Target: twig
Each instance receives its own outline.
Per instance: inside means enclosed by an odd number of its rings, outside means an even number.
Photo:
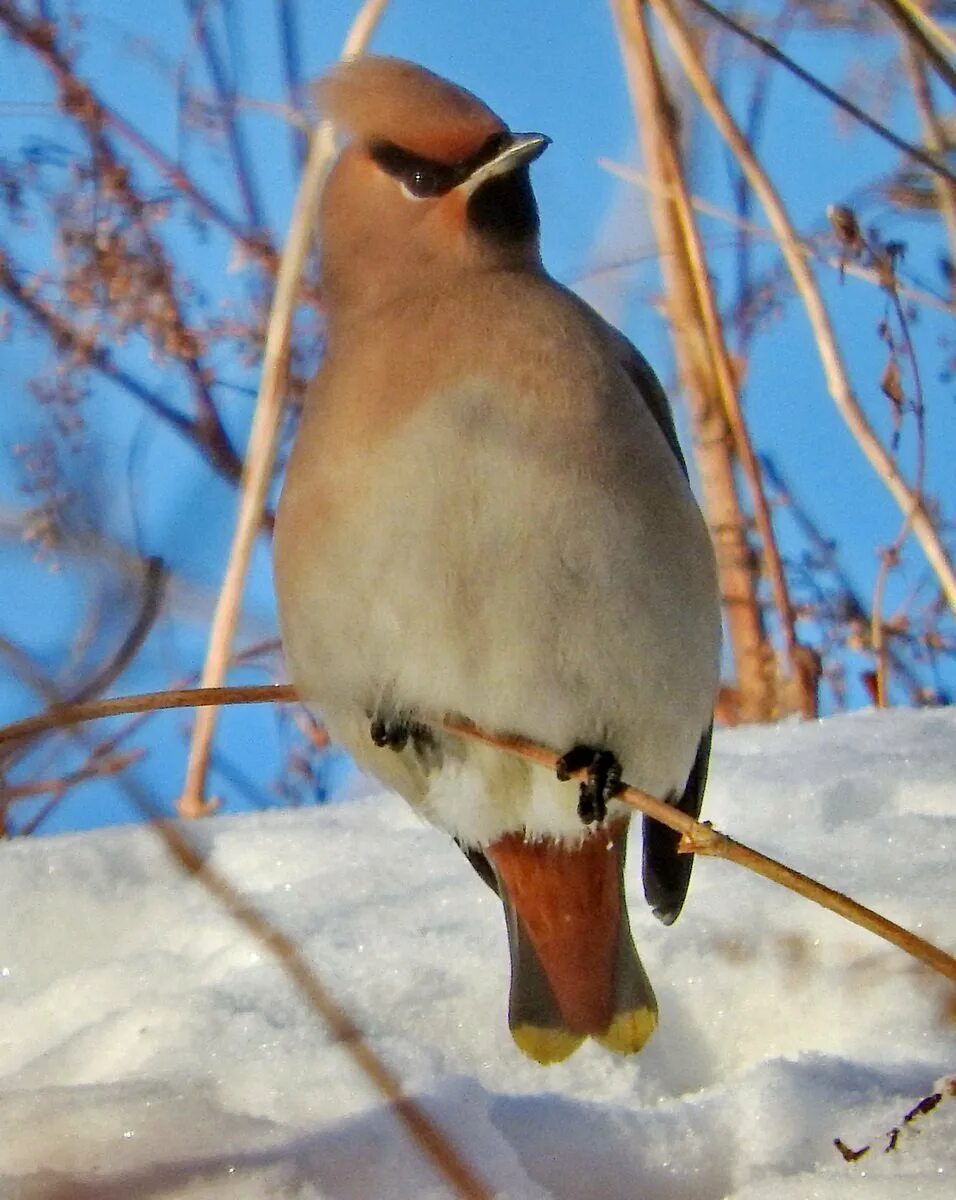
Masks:
[[[826,254],[808,238],[802,237],[797,239],[800,251],[805,257],[876,286],[882,286],[882,280],[878,272],[872,268],[857,262],[847,262],[845,258]],[[697,195],[690,195],[690,202],[697,211],[745,232],[750,235],[779,244],[779,239],[774,231],[737,215]],[[600,167],[619,178],[649,191],[671,196],[674,190],[664,182],[653,178],[633,167],[600,157],[596,160]],[[900,296],[950,314],[956,313],[953,303],[929,291],[900,282],[898,289]]]
[[[748,536],[750,520],[744,509],[736,467],[735,448],[713,350],[709,341],[686,229],[674,204],[654,196],[649,210],[660,253],[660,270],[666,298],[666,311],[681,387],[689,409],[704,508],[715,547],[721,596],[744,719],[767,720],[775,708],[770,670],[774,650],[767,635],[759,594],[759,566]],[[670,145],[680,137],[674,106],[643,24],[643,9],[629,0],[616,0],[612,7],[644,159],[652,173],[672,184],[676,158]]]
[[[839,563],[834,545],[824,534],[796,496],[774,460],[767,454],[760,455],[764,475],[777,494],[778,502],[786,505],[791,517],[821,563],[834,579],[838,587],[842,607],[862,626],[872,628],[872,619],[861,596],[857,592],[853,583]],[[894,672],[906,684],[913,704],[925,703],[925,694],[920,682],[910,667],[897,652],[891,643],[887,643],[885,651]]]
[[[256,232],[264,227],[261,207],[241,130],[236,119],[236,94],[234,84],[229,79],[208,25],[205,12],[198,0],[184,0],[195,24],[198,38],[209,73],[221,105],[226,136],[234,166],[236,178],[248,222]]]
[[[0,780],[0,805],[7,805],[20,800],[56,793],[58,801],[69,788],[94,778],[115,774],[142,758],[147,753],[144,747],[114,755],[106,755],[95,749],[84,765],[62,776],[31,781],[21,784],[5,784]]]
[[[916,495],[922,502],[925,480],[926,452],[925,405],[921,376],[907,316],[898,293],[895,269],[895,255],[883,246],[875,247],[860,234],[862,243],[875,261],[883,278],[883,285],[897,318],[913,378],[914,396],[913,406],[916,422],[916,467],[914,489]],[[899,563],[900,555],[910,532],[912,520],[912,511],[905,515],[901,526],[892,544],[883,551],[875,585],[872,609],[871,638],[877,663],[876,682],[876,702],[879,707],[888,706],[888,694],[886,632],[882,617],[885,588],[890,571]],[[895,361],[895,348],[892,342],[892,335],[887,332],[886,337]],[[899,399],[902,408],[902,394]]]
[[[279,25],[283,70],[288,101],[294,111],[300,101],[301,67],[299,52],[299,41],[296,25],[296,13],[294,0],[277,0],[277,13]],[[305,162],[308,144],[306,137],[301,129],[295,128],[290,131],[293,164],[296,170],[300,170]]]
[[[877,0],[878,4],[899,27],[908,41],[919,48],[940,75],[952,89],[956,91],[956,69],[953,62],[956,49],[952,41],[924,8],[912,0]]]
[[[897,1125],[880,1135],[885,1142],[882,1153],[892,1153],[898,1148],[903,1131],[919,1132],[918,1128],[914,1128],[913,1123],[935,1111],[942,1102],[956,1097],[956,1076],[949,1076],[937,1081],[933,1092],[925,1096],[908,1110]],[[846,1163],[854,1163],[872,1150],[872,1141],[858,1149],[852,1149],[838,1136],[832,1142]]]
[[[24,311],[48,333],[59,350],[75,354],[84,365],[92,368],[133,395],[156,416],[194,444],[219,474],[233,483],[237,482],[241,468],[238,460],[203,422],[185,415],[128,372],[116,365],[109,351],[97,342],[92,335],[75,327],[21,283],[16,269],[4,248],[0,245],[0,287],[18,307]]]
[[[717,831],[711,825],[695,821],[692,817],[636,788],[626,786],[617,798],[682,834],[680,852],[725,858],[808,898],[885,939],[948,978],[956,981],[956,958],[851,899]],[[60,706],[38,716],[0,727],[0,746],[51,729],[109,716],[191,706],[221,706],[226,704],[287,702],[299,699],[292,684],[179,690],[122,697],[75,706]],[[525,739],[489,733],[462,718],[449,717],[426,722],[450,734],[475,740],[550,770],[556,769],[558,753]],[[572,773],[572,778],[584,778],[587,769]]]
[[[665,137],[659,140],[684,247],[695,290],[721,402],[732,434],[737,455],[748,483],[757,531],[762,544],[764,564],[770,583],[787,657],[794,681],[801,680],[794,614],[759,466],[744,418],[735,376],[699,231],[694,216],[682,163],[673,142]],[[648,61],[654,53],[649,31],[643,18],[644,8],[640,4],[631,9],[637,19],[631,22],[623,11],[621,24],[626,36],[639,40],[641,57]],[[802,697],[801,710],[815,714],[815,701]]]
[[[947,141],[927,78],[923,60],[918,50],[911,43],[906,42],[904,51],[905,61],[921,123],[924,142],[934,153],[942,155],[946,152]],[[933,181],[948,239],[950,260],[956,271],[956,185],[935,175]],[[951,297],[956,291],[956,279],[951,284]]]
[[[323,122],[312,136],[308,159],[295,203],[287,244],[282,254],[266,337],[261,382],[250,435],[235,532],[228,562],[212,624],[201,682],[204,687],[220,685],[225,675],[253,546],[260,527],[275,459],[282,408],[290,342],[300,279],[308,252],[321,187],[335,151],[334,134],[328,122]],[[199,817],[216,806],[204,797],[209,758],[218,712],[213,707],[198,714],[194,728],[183,791],[177,809],[183,817]],[[343,49],[344,59],[362,53],[389,0],[366,0],[356,16]]]
[[[55,76],[62,95],[72,97],[98,121],[108,126],[133,147],[179,192],[186,196],[202,214],[222,227],[254,258],[272,272],[276,270],[278,258],[266,235],[260,231],[250,234],[214,200],[201,190],[180,166],[171,160],[143,134],[98,97],[89,86],[74,74],[69,59],[55,41],[55,24],[47,19],[33,21],[22,13],[8,0],[0,0],[0,19],[14,36],[37,53]]]
[[[847,98],[828,86],[781,51],[769,41],[750,30],[706,0],[690,0],[696,7],[771,58],[790,73],[899,150],[912,159],[919,162],[935,173],[956,183],[956,177],[945,163],[894,133]]]
[[[673,49],[707,112],[741,163],[777,235],[789,269],[806,308],[832,398],[854,437],[904,514],[910,516],[912,528],[951,608],[956,612],[956,571],[921,497],[906,482],[892,458],[875,433],[852,390],[825,304],[815,279],[801,252],[799,239],[788,214],[773,184],[750,150],[737,125],[708,76],[686,28],[671,0],[650,0],[663,23]]]

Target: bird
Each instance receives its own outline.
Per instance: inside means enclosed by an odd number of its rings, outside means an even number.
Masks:
[[[317,85],[320,108],[336,129],[340,145],[318,205],[319,273],[325,311],[324,356],[307,396],[288,462],[275,523],[274,574],[283,651],[295,688],[359,765],[401,794],[425,820],[445,831],[504,905],[511,966],[508,1021],[516,1047],[542,1065],[564,1060],[588,1038],[621,1055],[639,1052],[658,1024],[658,1004],[631,935],[624,883],[630,808],[617,797],[624,780],[696,817],[707,778],[721,637],[716,567],[709,531],[692,492],[668,400],[649,363],[621,333],[544,270],[530,167],[551,142],[544,134],[514,132],[477,96],[414,62],[369,54],[334,67]],[[645,817],[642,871],[644,894],[660,921],[674,921],[687,893],[692,856],[678,854],[678,834]],[[449,713],[494,733],[531,739],[560,755],[554,772],[435,725]]]

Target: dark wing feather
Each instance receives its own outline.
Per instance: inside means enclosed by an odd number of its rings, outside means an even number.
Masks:
[[[645,815],[643,822],[643,884],[645,896],[655,915],[666,925],[672,924],[679,914],[687,894],[694,858],[694,854],[679,854],[677,849],[681,834]],[[679,810],[696,819],[700,812],[707,778],[712,734],[712,724],[701,738],[693,765],[682,795],[675,805]]]
[[[615,346],[622,366],[655,420],[686,476],[688,471],[678,438],[671,408],[666,395],[654,371],[642,354],[622,335],[613,329]]]
[[[646,816],[643,822],[643,882],[646,899],[659,919],[668,926],[678,917],[686,897],[693,865],[693,854],[678,854],[680,834]],[[650,411],[686,475],[687,468],[678,440],[669,402],[653,370],[641,354],[622,336],[618,344],[622,365]],[[682,795],[675,806],[696,819],[700,813],[707,776],[712,735],[712,724],[702,736],[693,765]]]
[[[496,894],[501,894],[493,867],[484,853],[476,847],[467,847],[455,838],[457,844],[473,868],[480,877]]]

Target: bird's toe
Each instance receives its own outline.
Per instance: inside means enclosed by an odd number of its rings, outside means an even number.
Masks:
[[[577,809],[580,820],[586,825],[603,822],[607,815],[607,807],[610,800],[622,790],[622,766],[612,752],[580,744],[573,747],[560,758],[556,765],[556,773],[559,780],[566,781],[579,771],[586,768],[586,778],[581,782]]]

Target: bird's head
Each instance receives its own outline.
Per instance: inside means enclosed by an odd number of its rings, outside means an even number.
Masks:
[[[443,275],[473,268],[539,266],[537,206],[530,185],[528,166],[550,143],[544,135],[514,133],[476,96],[415,64],[391,57],[365,56],[336,67],[319,83],[318,96],[324,114],[347,140],[326,185],[320,212],[323,283],[330,304],[373,304],[424,285],[433,288]]]

